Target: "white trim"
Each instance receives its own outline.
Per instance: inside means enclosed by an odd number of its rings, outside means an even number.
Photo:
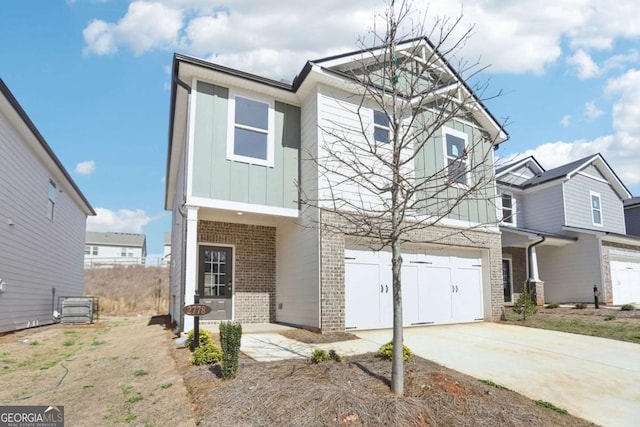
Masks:
[[[603,178],[588,174],[588,173],[581,171],[580,170],[577,174],[594,180],[602,183],[609,184],[609,182]]]
[[[372,126],[371,137],[372,141],[377,145],[382,146],[380,147],[390,146],[393,138],[393,135],[391,125],[391,118],[389,118],[386,111],[379,106],[370,108],[370,121]],[[387,142],[375,140],[375,132],[376,128],[383,130],[387,130],[388,134],[388,138]],[[378,124],[375,121],[375,113],[376,111],[384,114],[388,122],[386,127]]]
[[[235,304],[236,282],[235,278],[236,272],[236,266],[235,262],[236,258],[236,250],[235,245],[231,244],[227,244],[206,242],[197,241],[197,248],[196,271],[198,274],[196,285],[196,290],[199,286],[199,282],[200,278],[199,275],[200,250],[201,246],[216,247],[231,248],[232,256],[232,281],[231,310],[231,319],[219,320],[211,320],[214,322],[220,322],[228,320],[235,321]],[[202,294],[200,297],[203,298]]]
[[[562,198],[563,218],[563,224],[567,224],[567,207],[566,203],[565,186],[565,181],[562,181],[561,192],[562,190]]]
[[[515,196],[511,192],[507,191],[500,192],[499,201],[499,214],[498,216],[500,224],[505,226],[512,227],[517,227],[517,208],[516,210],[517,202]],[[505,208],[502,202],[503,196],[509,196],[511,200],[511,207],[509,208],[511,211],[511,222],[504,221],[504,210]]]
[[[275,147],[275,124],[274,99],[248,92],[232,88],[229,88],[228,109],[226,156],[227,160],[240,162],[270,167],[274,167]],[[240,97],[252,101],[268,105],[267,142],[267,159],[262,159],[238,155],[234,153],[235,136],[235,101],[236,97]],[[254,130],[252,128],[242,126],[248,130]],[[262,132],[261,128],[255,130]]]
[[[469,142],[469,135],[465,133],[446,126],[442,126],[442,138],[444,161],[444,168],[447,172],[447,182],[449,182],[448,177],[449,169],[448,171],[449,161],[448,163],[449,158],[447,148],[447,134],[464,140],[464,150],[466,150]],[[465,176],[465,185],[457,182],[450,183],[453,187],[468,188],[468,180],[471,178],[469,168],[470,168],[469,161],[469,153],[467,153],[467,159],[461,160],[464,164],[466,172],[464,176]]]
[[[589,191],[589,204],[590,208],[589,213],[590,211],[592,221],[592,225],[600,227],[604,226],[603,210],[602,203],[602,198],[599,192]],[[600,214],[600,223],[596,223],[594,220],[594,215],[593,215],[596,210],[593,206],[593,197],[597,197],[599,206],[597,210]]]
[[[186,173],[186,192],[185,196],[191,195],[193,186],[193,169],[194,161],[193,157],[195,136],[195,128],[197,100],[197,81],[194,77],[192,80],[192,88],[190,98],[187,103],[188,112],[187,127],[188,131],[186,145],[187,166],[186,170],[181,173]],[[180,165],[177,165],[176,184],[179,180],[177,174],[180,173]],[[174,192],[178,191],[177,187]]]
[[[453,227],[458,228],[470,228],[478,230],[479,229],[488,231],[492,231],[499,232],[500,230],[498,226],[494,224],[485,224],[475,223],[470,221],[460,220],[448,218],[443,218],[438,221],[433,225],[441,225]]]
[[[299,210],[295,209],[253,204],[223,200],[198,197],[188,197],[186,203],[189,205],[207,208],[228,210],[238,212],[254,213],[261,214],[297,218],[299,217]]]

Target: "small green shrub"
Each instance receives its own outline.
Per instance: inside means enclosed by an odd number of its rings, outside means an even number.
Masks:
[[[580,302],[575,304],[575,309],[580,309],[580,310],[588,308],[586,307],[588,306],[584,303]]]
[[[490,380],[486,379],[488,380],[479,380],[483,383],[489,386],[491,386],[501,390],[510,390],[510,389],[500,384],[493,382],[495,381]]]
[[[312,353],[310,360],[313,363],[317,364],[329,360],[329,355],[325,350],[321,349],[314,349]]]
[[[171,387],[172,387],[173,384],[171,383],[163,383],[161,386],[162,389],[167,389]]]
[[[546,306],[547,309],[555,309],[560,307],[561,306],[557,303],[551,303]]]
[[[222,353],[221,349],[217,346],[212,341],[205,344],[200,343],[200,346],[193,350],[191,358],[192,364],[196,365],[200,365],[211,364],[219,362],[222,358]]]
[[[541,400],[537,400],[539,401],[535,401],[536,405],[550,409],[557,412],[561,414],[568,414],[568,412],[566,409],[560,408],[549,402]]]
[[[63,346],[71,346],[75,344],[75,341],[71,340],[67,340],[63,342]]]
[[[620,310],[623,311],[633,311],[635,310],[635,306],[632,304],[625,304],[621,306]]]
[[[393,342],[388,342],[380,347],[378,354],[381,357],[388,360],[392,360],[393,354]],[[403,345],[403,359],[405,362],[409,360],[413,352],[405,345]]]
[[[34,346],[36,346],[40,344],[37,340],[33,340],[35,341],[31,341],[29,344],[29,345]]]
[[[222,322],[219,327],[220,335],[220,339],[222,350],[222,358],[221,362],[222,374],[223,379],[230,379],[235,378],[238,368],[238,364],[239,352],[241,344],[242,328],[241,324],[236,322]]]
[[[517,301],[514,303],[513,310],[516,314],[522,315],[522,319],[526,320],[527,315],[532,315],[537,313],[537,309],[536,305],[533,301],[529,288],[529,285],[526,281],[523,285],[523,291],[520,295]]]
[[[615,316],[611,315],[604,317],[604,320],[607,321],[615,320],[616,318]]]
[[[199,334],[199,344],[200,346],[214,343],[213,339],[209,331],[200,329]],[[194,347],[193,342],[195,333],[193,329],[188,332],[187,340],[184,345],[192,351],[194,351]]]
[[[328,354],[329,358],[334,361],[339,363],[343,363],[344,361],[343,359],[335,350],[331,349]]]
[[[134,371],[133,376],[138,377],[148,375],[148,372],[141,369]]]

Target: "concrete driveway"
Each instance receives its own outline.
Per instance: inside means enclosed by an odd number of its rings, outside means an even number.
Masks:
[[[571,414],[604,426],[640,426],[640,345],[593,337],[488,322],[482,323],[408,328],[404,330],[405,343],[419,356],[480,379],[490,379],[534,400],[545,400],[568,410]],[[356,332],[364,348],[376,347],[390,341],[392,334],[391,330]],[[355,347],[357,341],[351,341]]]

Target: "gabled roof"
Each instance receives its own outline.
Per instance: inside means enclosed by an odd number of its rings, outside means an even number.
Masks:
[[[572,162],[544,172],[533,178],[527,181],[523,184],[524,188],[528,188],[545,183],[560,179],[570,179],[572,176],[588,166],[593,164],[607,180],[622,199],[627,199],[632,195],[600,153],[597,154],[585,157]]]
[[[633,198],[625,199],[623,202],[625,208],[631,208],[640,206],[640,197],[631,197]]]
[[[146,236],[143,234],[126,233],[114,232],[97,232],[87,231],[85,240],[86,244],[91,244],[109,246],[139,247],[141,248],[145,246],[146,240]]]
[[[86,215],[96,215],[95,211],[84,195],[80,190],[60,161],[17,100],[6,85],[2,79],[0,79],[0,93],[8,105],[0,101],[0,113],[4,112],[16,127],[24,125],[33,139],[24,139],[28,143],[34,142],[36,146],[32,146],[33,151],[41,150],[51,163],[46,165],[50,168],[56,168],[63,180],[66,180],[70,188],[76,195],[75,199],[78,204]],[[14,122],[17,118],[21,123]],[[9,115],[15,115],[13,118]]]
[[[528,156],[528,157],[508,163],[502,166],[496,167],[496,179],[508,173],[516,170],[526,165],[533,169],[538,171],[538,173],[542,173],[546,171],[533,156]]]

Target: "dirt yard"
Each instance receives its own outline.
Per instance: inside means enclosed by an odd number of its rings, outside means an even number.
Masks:
[[[64,405],[67,426],[100,426],[119,425],[142,426],[293,426],[316,425],[339,426],[451,426],[503,425],[508,426],[585,426],[594,425],[569,415],[565,415],[541,406],[522,396],[415,357],[406,366],[406,396],[397,400],[389,391],[390,363],[370,354],[347,358],[344,363],[328,362],[316,365],[302,360],[266,363],[258,363],[242,354],[238,378],[230,381],[220,380],[218,365],[197,367],[190,364],[190,351],[172,340],[172,334],[164,328],[162,318],[137,317],[112,319],[90,326],[76,327],[57,325],[18,332],[0,337],[0,383],[7,386],[0,388],[0,405]],[[327,340],[301,333],[308,340]]]

